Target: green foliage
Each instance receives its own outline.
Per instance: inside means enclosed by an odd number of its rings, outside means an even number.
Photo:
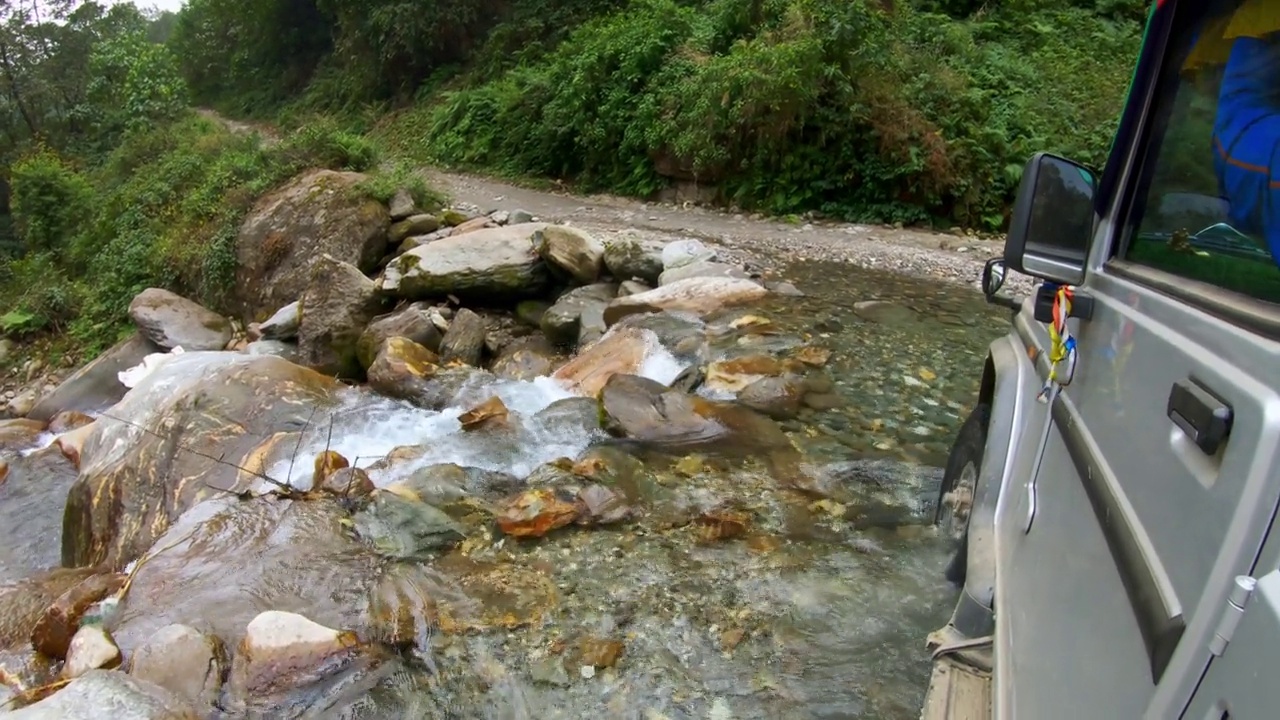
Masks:
[[[421,173],[414,171],[409,165],[399,162],[384,169],[358,184],[356,188],[370,197],[383,203],[389,203],[395,193],[402,189],[407,190],[413,198],[417,209],[430,212],[444,207],[448,200],[437,191],[430,187]]]
[[[61,157],[46,148],[41,148],[21,159],[10,168],[10,201],[11,211],[19,241],[18,253],[47,252],[68,243],[81,232],[86,222],[90,218],[92,189],[87,180],[67,165]]]
[[[135,31],[105,39],[94,46],[89,63],[92,79],[88,86],[90,120],[97,126],[99,141],[110,146],[119,133],[140,130],[173,120],[187,108],[187,89],[175,59],[166,47],[150,42],[143,31]]]
[[[1036,150],[1056,150],[1096,165],[1104,159],[1140,41],[1138,24],[1102,19],[1088,9],[1030,9],[1027,14],[985,10],[965,22],[901,6],[890,12],[867,0],[711,0],[693,7],[670,0],[634,0],[625,8],[585,22],[551,53],[473,87],[445,92],[429,110],[409,110],[378,132],[399,148],[427,145],[421,156],[453,165],[490,168],[503,173],[575,179],[585,187],[648,195],[667,183],[661,175],[692,178],[719,187],[723,201],[780,214],[817,210],[849,219],[915,222],[933,218],[991,229],[1000,228],[1026,158]]]
[[[281,149],[283,153],[299,161],[305,158],[314,163],[328,167],[362,172],[376,167],[380,160],[379,150],[372,142],[361,135],[344,129],[334,120],[326,117],[313,115],[289,135]]]

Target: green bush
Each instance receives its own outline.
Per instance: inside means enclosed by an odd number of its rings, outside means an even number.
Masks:
[[[37,252],[48,252],[65,245],[85,229],[91,218],[92,190],[88,181],[68,165],[60,156],[47,148],[40,148],[21,159],[10,168],[11,197],[10,209],[19,241],[18,253]]]
[[[1029,9],[1022,13],[985,11],[964,22],[902,6],[890,12],[865,0],[715,0],[692,7],[670,0],[634,0],[626,8],[585,22],[551,53],[477,86],[443,93],[431,109],[408,111],[378,131],[400,148],[427,140],[430,152],[420,154],[452,165],[491,168],[503,173],[572,178],[588,188],[647,195],[665,184],[659,164],[719,187],[725,201],[780,214],[817,210],[852,220],[921,221],[932,218],[991,229],[1000,228],[1026,158],[1036,150],[1055,150],[1097,165],[1105,157],[1139,44],[1139,25],[1107,19],[1085,9]]]

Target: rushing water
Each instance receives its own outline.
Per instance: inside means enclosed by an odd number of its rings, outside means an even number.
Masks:
[[[138,608],[127,609],[118,638],[124,648],[161,624],[201,613],[201,592],[218,599],[210,623],[231,629],[262,609],[290,609],[324,622],[411,623],[420,647],[361,676],[327,686],[298,717],[581,718],[915,718],[929,673],[924,637],[946,620],[955,596],[940,574],[951,547],[920,523],[883,522],[859,502],[911,506],[944,461],[948,446],[976,394],[986,344],[1005,329],[1005,318],[968,290],[845,265],[805,262],[782,273],[808,295],[774,298],[750,310],[785,332],[830,349],[831,392],[783,426],[809,466],[855,491],[853,500],[819,502],[784,488],[759,459],[702,455],[652,457],[638,491],[645,499],[646,521],[611,528],[565,529],[535,541],[505,538],[482,526],[461,552],[425,564],[369,562],[366,550],[341,551],[349,562],[320,568],[323,542],[303,556],[282,551],[281,542],[334,525],[323,516],[292,520],[294,530],[255,534],[248,526],[266,521],[231,504],[208,504],[177,523],[170,534],[187,533],[223,513],[231,519],[174,546],[137,575]],[[542,411],[569,393],[549,379],[482,386],[442,413],[421,410],[352,389],[303,432],[293,455],[274,459],[266,474],[306,488],[312,459],[327,447],[353,459],[382,487],[428,464],[455,463],[524,476],[557,457],[575,458],[602,438],[600,432]],[[8,487],[0,487],[1,581],[55,562],[61,508],[70,476],[49,450],[14,459]],[[463,410],[496,393],[518,419],[507,431],[466,433],[457,419]],[[750,518],[745,534],[721,540],[687,516],[726,506]],[[217,581],[215,559],[230,552],[257,564],[239,589]],[[650,356],[642,373],[666,383],[680,373],[681,361],[661,351]],[[410,444],[420,450],[404,463],[377,464],[388,452]],[[162,605],[175,584],[185,588],[181,604]],[[608,662],[592,662],[602,644],[615,648]],[[353,613],[348,596],[368,597]],[[408,600],[429,597],[430,611]],[[338,584],[343,593],[315,586]]]

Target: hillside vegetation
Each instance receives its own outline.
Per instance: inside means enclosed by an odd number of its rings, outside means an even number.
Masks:
[[[583,188],[649,196],[674,175],[715,187],[724,203],[781,214],[815,210],[850,220],[957,223],[987,229],[1001,228],[1025,158],[1038,149],[1056,150],[1093,164],[1104,158],[1139,46],[1145,4],[1131,0],[878,2],[862,0],[469,0],[449,2],[398,0],[194,0],[178,19],[172,43],[197,98],[232,112],[277,115],[300,122],[316,110],[363,120],[362,130],[390,106],[401,111],[375,129],[392,150],[417,160],[578,182]]]
[[[128,299],[147,286],[167,287],[218,309],[232,282],[234,232],[255,198],[310,165],[387,172],[397,180],[371,183],[369,193],[386,193],[412,165],[439,164],[519,177],[564,180],[583,188],[649,197],[678,179],[710,191],[723,204],[781,215],[813,211],[848,220],[954,225],[996,230],[1002,226],[1025,159],[1035,150],[1054,150],[1095,165],[1105,157],[1140,40],[1145,4],[1132,0],[1014,0],[1002,3],[944,0],[450,0],[193,0],[177,15],[65,0],[39,16],[25,6],[0,2],[1,160],[6,168],[0,228],[0,333],[16,339],[54,338],[89,355],[124,332]],[[272,121],[285,129],[278,145],[233,133],[192,111],[193,106]]]

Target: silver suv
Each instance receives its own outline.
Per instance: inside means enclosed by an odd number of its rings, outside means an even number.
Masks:
[[[1097,174],[1060,156],[1037,154],[1026,166],[1003,256],[988,263],[983,281],[989,300],[1010,307],[1013,330],[990,346],[977,406],[960,431],[947,467],[938,523],[958,538],[958,552],[947,574],[963,588],[950,623],[929,638],[936,664],[922,717],[1031,720],[1280,718],[1280,532],[1272,532],[1280,499],[1280,273],[1273,246],[1280,234],[1280,26],[1280,0],[1156,2],[1109,160]],[[1041,281],[1032,297],[1012,299],[1000,291],[1006,272],[1025,273]],[[1249,123],[1233,125],[1243,98],[1262,108]],[[1251,82],[1264,89],[1249,98],[1240,89]],[[1241,69],[1246,50],[1259,62]]]

